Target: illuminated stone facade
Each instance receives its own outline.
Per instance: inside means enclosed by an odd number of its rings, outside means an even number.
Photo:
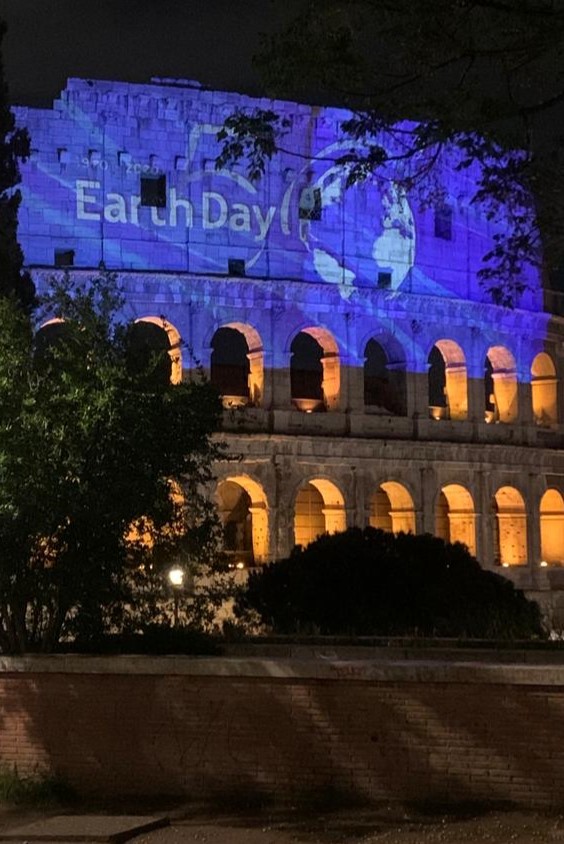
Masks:
[[[349,146],[339,128],[344,112],[287,103],[259,101],[173,82],[139,85],[71,80],[52,110],[17,109],[18,121],[29,128],[33,153],[24,167],[20,238],[38,285],[59,265],[87,279],[102,266],[117,272],[127,294],[127,314],[160,333],[170,354],[172,379],[189,378],[194,365],[189,348],[224,395],[225,438],[240,461],[218,466],[217,498],[233,558],[250,565],[286,555],[295,542],[308,543],[317,533],[370,524],[389,530],[427,531],[466,543],[487,568],[500,566],[514,581],[558,606],[559,586],[564,587],[564,319],[548,313],[540,283],[533,269],[527,275],[528,290],[513,311],[491,305],[476,276],[495,231],[471,201],[474,173],[446,166],[443,182],[449,189],[442,208],[424,210],[393,187],[372,183],[345,190],[343,173],[335,161]],[[272,107],[289,119],[283,148],[258,184],[247,180],[244,167],[216,172],[217,131],[234,108]]]

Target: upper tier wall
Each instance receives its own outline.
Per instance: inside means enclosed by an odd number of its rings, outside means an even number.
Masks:
[[[19,235],[28,265],[53,266],[56,252],[74,252],[74,267],[95,268],[102,262],[109,268],[227,275],[231,263],[231,275],[244,270],[249,277],[320,282],[337,286],[343,299],[349,300],[357,287],[386,286],[395,290],[484,301],[477,277],[484,254],[491,248],[493,231],[484,214],[471,203],[476,173],[445,168],[442,180],[452,212],[451,228],[437,227],[434,210],[421,211],[414,197],[401,198],[393,186],[380,189],[373,182],[345,190],[343,172],[335,161],[351,147],[340,125],[350,115],[342,110],[252,99],[237,94],[154,84],[144,85],[71,79],[52,110],[17,108],[17,123],[30,129],[32,156],[22,168],[22,200]],[[250,109],[257,106],[281,113],[290,123],[282,142],[285,151],[275,156],[260,182],[249,182],[243,162],[232,170],[215,171],[215,160],[221,148],[215,135],[235,108]],[[142,206],[141,180],[160,177],[165,181],[144,187],[162,190],[162,207]],[[534,290],[523,297],[520,308],[542,309],[542,299],[536,274],[532,269],[527,280]]]

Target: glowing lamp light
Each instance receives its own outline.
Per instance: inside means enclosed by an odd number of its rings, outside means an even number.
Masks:
[[[509,563],[505,562],[503,564],[502,562],[502,567],[508,568],[509,567]]]
[[[548,566],[548,562],[546,560],[543,560],[539,562],[541,567],[546,567]]]
[[[237,570],[242,570],[246,567],[245,566],[244,562],[240,561],[238,562],[237,562],[235,567],[236,567]]]
[[[179,566],[173,566],[168,573],[168,578],[170,583],[173,587],[178,588],[182,587],[184,580],[185,574],[183,569]]]

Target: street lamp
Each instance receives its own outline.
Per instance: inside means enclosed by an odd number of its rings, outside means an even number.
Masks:
[[[184,569],[177,565],[175,565],[168,571],[168,578],[173,590],[174,604],[174,627],[177,629],[179,617],[179,601],[180,593],[184,584],[185,574]]]

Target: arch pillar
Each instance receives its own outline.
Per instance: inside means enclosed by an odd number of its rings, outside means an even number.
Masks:
[[[455,363],[447,363],[445,367],[446,389],[450,420],[466,420],[468,415],[467,375],[466,364],[457,362]]]
[[[475,506],[476,528],[476,557],[484,568],[491,569],[494,567],[494,556],[493,543],[491,493],[483,470],[478,470],[475,474]]]
[[[421,483],[421,500],[422,504],[421,523],[421,528],[418,532],[434,534],[435,530],[435,513],[432,504],[435,500],[436,486],[436,475],[434,469],[427,467],[420,469]]]
[[[250,367],[248,378],[249,396],[249,400],[252,405],[259,407],[264,407],[265,391],[264,364],[263,360],[264,356],[261,350],[249,351],[246,356]]]
[[[339,410],[341,385],[340,382],[340,366],[339,355],[334,353],[323,354],[321,361],[323,372],[322,387],[325,406],[328,411]]]
[[[417,417],[427,418],[429,414],[428,387],[428,371],[422,372],[407,371],[406,376],[406,391],[407,413],[410,418]]]
[[[519,391],[515,373],[494,371],[492,377],[494,388],[496,411],[498,418],[501,423],[510,423],[518,420],[519,406]]]
[[[518,383],[518,399],[519,419],[523,427],[524,427],[534,424],[533,401],[532,386],[528,381],[524,380]]]
[[[357,365],[355,366],[351,360],[341,357],[341,396],[342,394],[341,408],[352,413],[364,413],[364,371],[363,367]]]
[[[413,530],[413,510],[409,509],[397,510],[392,509],[390,515],[392,522],[392,529],[393,533],[403,532],[407,533]]]
[[[270,381],[272,389],[271,402],[271,406],[275,409],[289,409],[291,406],[291,374],[290,370],[291,360],[291,352],[280,353],[277,357],[280,362],[280,368],[272,367],[270,371],[271,376]]]
[[[473,422],[483,422],[485,417],[484,383],[483,378],[473,377],[469,377],[467,382],[468,396],[468,418]]]
[[[344,508],[338,505],[326,505],[321,509],[325,519],[325,528],[327,533],[335,533],[344,531],[347,527],[347,513]]]

